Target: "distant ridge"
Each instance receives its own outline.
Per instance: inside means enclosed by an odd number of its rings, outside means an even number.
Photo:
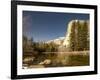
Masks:
[[[65,37],[58,37],[58,38],[51,40],[50,40],[45,43],[54,43],[58,45],[62,45],[63,41],[64,41]]]

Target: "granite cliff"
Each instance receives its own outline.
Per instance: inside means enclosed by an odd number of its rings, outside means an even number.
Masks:
[[[59,45],[59,47],[65,48],[69,51],[73,51],[77,50],[75,51],[80,50],[78,51],[83,50],[84,47],[84,50],[89,49],[89,31],[90,33],[89,28],[89,21],[87,20],[72,20],[72,22],[71,20],[67,26],[67,29],[64,37],[60,37],[56,39],[48,41],[47,43],[53,42],[54,43]]]

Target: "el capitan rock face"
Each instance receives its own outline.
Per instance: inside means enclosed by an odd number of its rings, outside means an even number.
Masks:
[[[64,37],[60,37],[56,39],[48,41],[47,43],[51,43],[52,42],[58,45],[59,45],[59,50],[64,51],[76,51],[89,50],[89,31],[90,33],[89,28],[89,21],[87,20],[72,20],[72,22],[71,20],[67,26],[67,29]]]
[[[80,44],[83,45],[83,44],[85,45],[85,43],[87,44],[86,46],[88,46],[89,45],[89,21],[86,21],[86,20],[73,20],[69,22],[69,24],[67,26],[68,26],[67,32],[65,36],[65,38],[63,42],[63,44],[62,44],[64,47],[66,47],[67,49],[70,49],[70,47],[77,47],[77,43],[78,45]],[[78,46],[78,47],[82,47],[82,46]],[[83,40],[83,42],[81,40]],[[84,43],[84,42],[86,42]],[[84,47],[84,48],[86,48]],[[73,51],[74,49],[72,51]]]

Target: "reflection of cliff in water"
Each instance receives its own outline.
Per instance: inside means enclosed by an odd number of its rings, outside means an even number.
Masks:
[[[60,67],[75,66],[80,66],[89,65],[89,51],[81,51],[75,52],[76,51],[72,52],[44,52],[43,55],[41,55],[37,57],[35,57],[33,61],[28,61],[28,63],[23,63],[23,68],[39,68],[54,67]],[[30,58],[32,57],[28,58],[28,59],[32,59]],[[55,55],[50,55],[53,54]]]

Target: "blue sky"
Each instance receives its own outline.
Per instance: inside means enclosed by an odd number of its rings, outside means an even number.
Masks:
[[[76,13],[64,13],[48,12],[44,12],[28,11],[23,11],[23,35],[27,36],[29,38],[33,38],[33,40],[37,42],[40,41],[46,41],[58,38],[59,37],[64,37],[66,33],[67,29],[67,24],[72,20],[78,19],[79,20],[89,20],[89,14],[84,14],[80,13],[82,14]]]

